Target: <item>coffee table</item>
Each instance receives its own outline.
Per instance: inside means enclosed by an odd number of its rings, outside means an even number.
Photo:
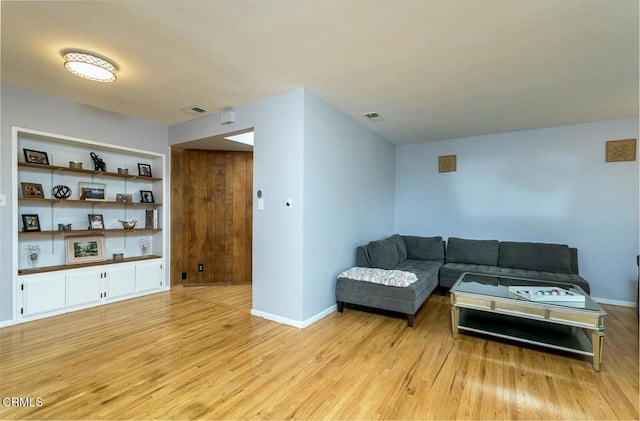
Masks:
[[[579,286],[530,279],[479,274],[466,272],[462,274],[450,290],[453,338],[457,338],[459,330],[463,330],[584,355],[593,356],[593,369],[600,371],[604,341],[604,319],[606,312],[597,304]],[[562,288],[584,296],[584,303],[566,302],[540,302],[527,300],[509,291],[510,286]],[[590,332],[590,341],[588,336],[585,332]]]

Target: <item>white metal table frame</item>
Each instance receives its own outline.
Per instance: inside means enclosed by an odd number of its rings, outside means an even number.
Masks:
[[[569,289],[585,296],[585,309],[559,303],[533,302],[516,296],[507,292],[508,288],[505,284],[518,285],[519,280],[525,285],[551,286],[568,289],[568,286],[540,280],[481,274],[464,272],[450,289],[452,334],[457,340],[459,330],[464,330],[584,355],[593,356],[593,369],[599,372],[602,361],[605,333],[604,323],[605,311],[597,304],[578,285],[571,285]],[[569,327],[571,334],[559,340],[553,339],[553,335],[545,336],[544,328],[550,324]],[[482,280],[496,283],[494,292],[489,284],[478,289],[482,292],[471,291],[474,288],[465,288],[471,279]],[[523,329],[509,329],[504,327],[512,320],[522,321]],[[584,330],[591,331],[591,341],[587,337]]]

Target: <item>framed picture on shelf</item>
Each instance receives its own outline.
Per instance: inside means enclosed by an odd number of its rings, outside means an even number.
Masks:
[[[138,163],[138,170],[139,176],[150,177],[152,177],[151,165],[149,164]]]
[[[89,229],[92,230],[101,230],[105,229],[104,223],[103,216],[102,214],[88,214],[89,225]]]
[[[140,202],[145,203],[155,203],[152,191],[140,190],[141,198]]]
[[[106,200],[106,184],[102,183],[79,182],[78,184],[79,186],[80,200],[85,200],[92,201],[90,200],[98,201],[102,201]]]
[[[41,232],[40,222],[39,224],[39,218],[37,214],[22,214],[23,228],[23,232]]]
[[[101,261],[105,261],[105,254],[104,237],[100,236],[89,236],[85,237],[70,237],[65,240],[66,246],[66,263],[69,264],[90,262]]]
[[[28,163],[33,163],[45,165],[49,165],[48,156],[46,152],[39,151],[28,149],[23,149],[25,160]]]
[[[132,194],[117,193],[116,196],[116,202],[132,202]]]
[[[21,182],[21,187],[24,198],[44,198],[44,193],[43,189],[42,184],[37,183]]]

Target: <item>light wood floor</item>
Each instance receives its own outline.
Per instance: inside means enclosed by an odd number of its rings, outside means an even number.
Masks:
[[[431,296],[416,317],[414,329],[408,328],[405,319],[347,308],[343,314],[334,313],[303,330],[250,316],[250,286],[179,288],[163,293],[6,328],[0,331],[0,396],[42,398],[42,406],[25,408],[0,406],[0,419],[547,419],[638,419],[638,326],[634,309],[605,305],[607,334],[602,372],[594,372],[588,357],[554,353],[462,334],[458,340],[451,339],[449,297]]]

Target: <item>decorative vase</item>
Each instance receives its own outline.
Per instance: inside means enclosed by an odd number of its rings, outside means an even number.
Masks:
[[[142,256],[146,256],[150,249],[149,239],[140,239],[139,244],[140,249]]]
[[[39,246],[35,246],[29,245],[26,249],[28,262],[31,268],[35,268],[37,265],[38,258],[41,250],[40,250]]]

